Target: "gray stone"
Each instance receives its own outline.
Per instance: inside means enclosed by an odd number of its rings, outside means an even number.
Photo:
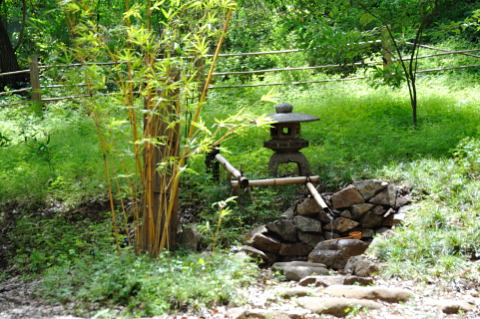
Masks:
[[[317,214],[322,211],[322,209],[318,204],[312,197],[308,197],[298,204],[296,208],[296,213],[300,215],[313,215]]]
[[[374,204],[395,207],[397,191],[397,187],[393,184],[389,184],[387,188],[369,200],[369,202]]]
[[[323,263],[334,269],[343,269],[350,257],[362,254],[367,248],[368,244],[360,240],[354,239],[335,239],[333,240],[328,240],[321,242],[312,250],[308,256],[308,260],[312,262],[318,262]]]
[[[313,247],[319,242],[325,240],[325,238],[321,235],[317,233],[311,233],[299,232],[298,235],[299,240],[304,243]]]
[[[316,274],[317,275],[325,275],[329,273],[329,271],[324,264],[308,262],[298,261],[293,261],[289,262],[278,262],[272,265],[273,269],[281,271],[285,277],[289,280],[299,281],[301,279],[308,276]]]
[[[332,296],[341,297],[361,299],[380,300],[392,303],[405,302],[409,300],[413,295],[412,293],[405,289],[399,288],[395,288],[379,286],[366,287],[347,285],[333,285],[326,288],[324,292]]]
[[[288,288],[280,289],[275,293],[279,296],[283,298],[301,297],[306,296],[312,296],[317,294],[319,290],[306,287],[295,287],[291,288]]]
[[[383,181],[377,180],[359,180],[361,181],[356,181],[355,180],[354,185],[366,201],[372,197],[384,189],[388,186],[388,183]]]
[[[341,250],[350,256],[354,256],[362,254],[367,248],[368,244],[360,240],[356,239],[332,239],[334,240],[329,240],[321,242],[315,246],[314,250]]]
[[[267,253],[264,252],[251,246],[245,245],[240,248],[240,252],[241,251],[245,253],[249,256],[253,258],[258,260],[262,260],[265,263],[270,264],[274,262],[275,262],[275,257],[273,254]]]
[[[372,212],[376,214],[376,215],[380,215],[383,216],[385,214],[386,210],[383,206],[377,205],[379,206],[375,206],[372,210]]]
[[[352,213],[349,210],[345,210],[341,212],[340,215],[342,217],[343,217],[347,218],[352,219],[353,217]]]
[[[375,231],[372,229],[366,228],[362,230],[362,238],[371,238],[375,235]]]
[[[375,214],[373,211],[367,211],[361,220],[361,224],[363,228],[375,228],[381,226],[384,220],[383,216]]]
[[[281,237],[284,240],[288,242],[295,242],[297,239],[297,233],[295,225],[292,220],[276,220],[276,221],[269,223],[266,225],[267,229]]]
[[[380,267],[373,261],[364,255],[359,255],[357,256],[353,256],[349,258],[346,264],[344,269],[345,273],[349,273],[361,277],[368,277],[378,272]]]
[[[345,277],[341,275],[331,275],[329,276],[309,276],[304,278],[299,281],[299,285],[304,286],[326,287],[333,285],[345,284],[344,283],[344,281]]]
[[[331,268],[338,270],[343,268],[349,258],[344,257],[341,251],[337,250],[314,250],[309,253],[308,257],[308,261],[318,263],[322,263],[326,265]]]
[[[272,238],[260,233],[257,233],[252,239],[250,243],[251,246],[265,252],[273,253],[275,254],[279,252],[281,246],[280,242]]]
[[[293,207],[288,208],[284,213],[282,213],[281,217],[285,219],[292,219],[295,215],[295,211]]]
[[[300,231],[307,232],[321,232],[322,230],[322,223],[319,221],[315,219],[310,218],[298,215],[299,216],[295,216],[294,221],[296,225],[296,226]]]
[[[411,204],[412,201],[411,196],[407,195],[408,196],[399,196],[397,195],[395,206],[395,208],[399,208],[403,206],[405,206]]]
[[[349,185],[349,186],[333,194],[331,200],[333,208],[338,209],[347,208],[353,205],[363,203],[364,199],[358,191],[353,185]]]
[[[339,298],[331,297],[333,298],[323,297],[300,297],[296,302],[303,307],[312,311],[318,314],[326,314],[333,315],[337,317],[344,317],[349,314],[349,310],[359,307],[362,308],[373,309],[377,309],[381,308],[381,304],[370,300],[364,300],[348,298]]]
[[[373,283],[372,278],[368,278],[348,275],[347,276],[339,275],[332,275],[328,276],[309,276],[302,279],[299,283],[299,285],[304,286],[327,287],[333,285],[354,285],[352,284],[369,285]]]
[[[433,300],[427,303],[439,307],[442,311],[443,313],[448,314],[452,314],[465,313],[471,311],[476,308],[475,307],[475,303],[464,300],[462,300],[440,299],[442,300]]]
[[[268,230],[265,226],[266,225],[262,225],[260,226],[259,226],[250,231],[249,240],[253,239],[257,234],[265,234],[269,231]]]
[[[235,319],[273,319],[271,318],[280,319],[291,319],[292,317],[288,313],[281,311],[265,309],[254,309],[236,308],[232,308],[234,309],[229,309],[228,314],[228,318]]]
[[[339,217],[335,219],[334,219],[333,223],[324,225],[324,229],[328,230],[332,230],[332,229],[338,232],[343,233],[348,231],[358,226],[359,222],[353,220],[348,218],[343,217]]]
[[[200,243],[201,241],[201,236],[197,229],[194,225],[189,225],[183,229],[180,233],[178,237],[178,243],[180,246],[193,251],[197,251]]]
[[[374,206],[373,204],[368,203],[365,203],[361,204],[353,205],[351,209],[353,218],[359,220],[367,211],[371,210]]]
[[[374,280],[370,277],[363,277],[351,275],[346,275],[344,281],[343,285],[369,285],[373,284]]]
[[[278,253],[281,256],[307,256],[312,249],[312,246],[299,242],[301,243],[293,243],[289,244],[283,243],[282,242],[281,247]]]

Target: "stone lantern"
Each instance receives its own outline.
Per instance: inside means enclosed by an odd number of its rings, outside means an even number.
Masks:
[[[278,176],[278,166],[283,163],[296,163],[298,168],[298,172],[300,176],[307,176],[311,174],[309,164],[305,156],[299,150],[308,146],[308,141],[300,137],[300,133],[301,123],[320,120],[317,117],[302,113],[297,113],[293,112],[293,106],[288,103],[280,103],[275,106],[276,113],[267,115],[273,122],[272,126],[270,130],[271,140],[264,142],[264,146],[271,149],[276,152],[272,156],[269,162],[269,170],[273,176]]]

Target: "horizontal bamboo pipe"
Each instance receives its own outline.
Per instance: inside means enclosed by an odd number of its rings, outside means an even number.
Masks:
[[[215,159],[222,164],[229,173],[237,180],[236,182],[240,184],[241,187],[246,187],[250,184],[249,183],[248,179],[243,176],[241,172],[237,169],[224,157],[220,154],[215,154]]]
[[[274,178],[264,179],[252,180],[248,180],[248,186],[272,186],[281,185],[296,184],[300,184],[304,183],[308,181],[317,182],[319,181],[319,176],[309,176],[311,177],[303,176],[299,176],[297,177],[292,177]],[[236,188],[239,187],[238,181],[232,180],[231,183],[232,187]]]

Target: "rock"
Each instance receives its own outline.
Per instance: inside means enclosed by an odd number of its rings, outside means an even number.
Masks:
[[[326,212],[322,211],[315,216],[324,224],[327,224],[331,222],[332,221],[328,214]]]
[[[374,214],[383,216],[385,214],[386,210],[383,206],[378,206],[380,205],[376,206],[372,209],[372,211]]]
[[[353,185],[351,185],[333,194],[331,200],[333,208],[338,209],[342,208],[346,208],[356,204],[364,203],[364,199],[358,191]]]
[[[297,243],[287,244],[282,243],[280,249],[278,253],[281,256],[307,256],[312,249],[312,246],[299,242],[301,243]]]
[[[341,212],[340,215],[342,217],[343,217],[347,218],[352,219],[353,217],[352,213],[349,210],[345,210]]]
[[[361,224],[363,228],[375,228],[379,226],[381,226],[384,221],[384,220],[383,216],[375,214],[373,211],[367,211],[361,220]]]
[[[388,237],[394,234],[394,233],[390,228],[386,227],[382,227],[376,230],[377,235],[378,234],[382,234],[384,237]]]
[[[343,217],[339,217],[335,219],[334,219],[333,223],[325,225],[324,229],[328,230],[332,230],[332,229],[338,232],[343,233],[348,231],[358,226],[359,222],[353,220],[348,218]]]
[[[354,256],[349,258],[345,266],[344,271],[351,274],[362,277],[368,277],[375,273],[379,271],[379,268],[377,264],[364,255]]]
[[[249,256],[255,259],[261,260],[266,263],[269,264],[275,262],[275,255],[271,254],[268,254],[262,251],[251,246],[245,245],[240,248],[240,251],[245,253]]]
[[[344,257],[341,251],[337,250],[314,250],[309,253],[308,257],[308,261],[318,263],[322,263],[329,267],[337,270],[343,268],[349,258]]]
[[[298,237],[300,241],[304,243],[313,247],[321,241],[322,241],[326,239],[321,235],[317,233],[312,233],[298,232]]]
[[[307,287],[293,287],[295,288],[291,288],[281,289],[276,292],[277,295],[283,298],[301,297],[306,296],[312,296],[318,294],[318,290]]]
[[[363,300],[347,298],[339,298],[317,297],[302,297],[297,300],[297,303],[303,307],[308,309],[318,314],[328,314],[333,315],[339,317],[344,317],[348,315],[349,311],[358,307],[362,308],[375,309],[379,309],[382,305],[373,301],[367,300]]]
[[[235,319],[269,319],[273,318],[284,319],[291,319],[292,317],[287,313],[282,311],[278,311],[265,309],[253,309],[237,308],[233,308],[228,311],[228,318]]]
[[[314,250],[341,250],[350,257],[362,254],[367,248],[368,244],[360,240],[356,239],[332,239],[334,240],[329,240],[321,242],[315,246]]]
[[[333,285],[354,285],[352,284],[368,285],[373,283],[373,280],[371,278],[367,278],[355,276],[332,275],[328,276],[309,276],[302,279],[298,284],[302,286],[307,286],[312,285],[316,287],[327,287]]]
[[[260,233],[257,233],[252,239],[250,245],[264,252],[274,253],[274,254],[278,253],[281,247],[281,243],[278,241],[272,238]]]
[[[397,195],[395,206],[395,208],[399,208],[404,206],[407,205],[411,204],[412,200],[410,196],[398,196],[398,193]]]
[[[281,271],[285,276],[288,280],[292,280],[297,281],[305,277],[316,274],[317,275],[325,275],[329,273],[329,271],[324,264],[308,262],[298,261],[292,261],[290,262],[278,262],[273,264],[272,268]]]
[[[297,229],[304,232],[321,232],[322,230],[322,223],[319,221],[315,219],[302,216],[299,215],[294,217],[294,222],[296,225]]]
[[[360,204],[352,205],[351,210],[353,218],[358,220],[368,211],[372,209],[375,205],[368,203],[364,203]]]
[[[351,275],[346,275],[344,281],[343,285],[352,285],[356,284],[361,285],[370,285],[374,282],[372,278],[368,277],[363,277]]]
[[[383,181],[377,180],[363,180],[359,181],[355,181],[354,184],[355,188],[358,190],[365,200],[369,199],[384,189],[388,186],[388,183]]]
[[[362,238],[371,238],[375,235],[375,231],[372,229],[366,228],[362,230]]]
[[[405,302],[409,300],[413,295],[412,293],[404,289],[400,288],[393,288],[381,286],[367,287],[356,286],[348,285],[333,285],[326,288],[324,292],[330,295],[338,297],[342,297],[360,299],[380,300],[392,303]]]
[[[270,231],[276,234],[282,238],[284,240],[288,242],[295,242],[297,239],[297,233],[296,228],[294,224],[291,220],[276,220],[276,221],[266,224],[266,228]]]
[[[257,234],[265,234],[269,231],[268,230],[265,226],[264,224],[253,229],[250,233],[249,240],[253,239]]]
[[[335,275],[331,276],[308,276],[300,280],[299,285],[302,286],[307,286],[312,285],[316,287],[327,287],[333,285],[339,285],[344,284],[344,276],[340,275]]]
[[[317,214],[322,211],[322,209],[318,204],[312,197],[308,197],[298,204],[296,208],[296,213],[300,215],[313,215]]]
[[[190,250],[195,251],[197,251],[200,243],[201,241],[201,236],[197,229],[194,225],[190,225],[186,227],[180,232],[180,233],[178,237],[178,244],[183,247]]]
[[[281,217],[285,219],[291,219],[295,216],[295,212],[294,207],[289,207],[285,212],[281,214]]]
[[[433,300],[428,303],[430,304],[439,307],[442,311],[443,313],[448,314],[452,314],[465,313],[475,309],[475,304],[472,302],[467,301],[463,300],[455,300],[444,299],[440,300]]]
[[[369,202],[374,204],[395,207],[397,191],[397,187],[393,184],[389,184],[387,188],[369,200]]]
[[[362,254],[367,248],[368,244],[360,240],[354,239],[335,239],[333,240],[328,240],[318,243],[308,256],[308,260],[312,262],[320,262],[334,269],[343,269],[350,257]]]

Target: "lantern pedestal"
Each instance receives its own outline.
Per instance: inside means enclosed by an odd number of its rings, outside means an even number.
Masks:
[[[307,176],[311,175],[309,163],[304,154],[299,152],[295,153],[276,153],[271,156],[269,163],[269,170],[272,176],[278,176],[278,165],[286,163],[296,163],[297,165],[299,176]]]

